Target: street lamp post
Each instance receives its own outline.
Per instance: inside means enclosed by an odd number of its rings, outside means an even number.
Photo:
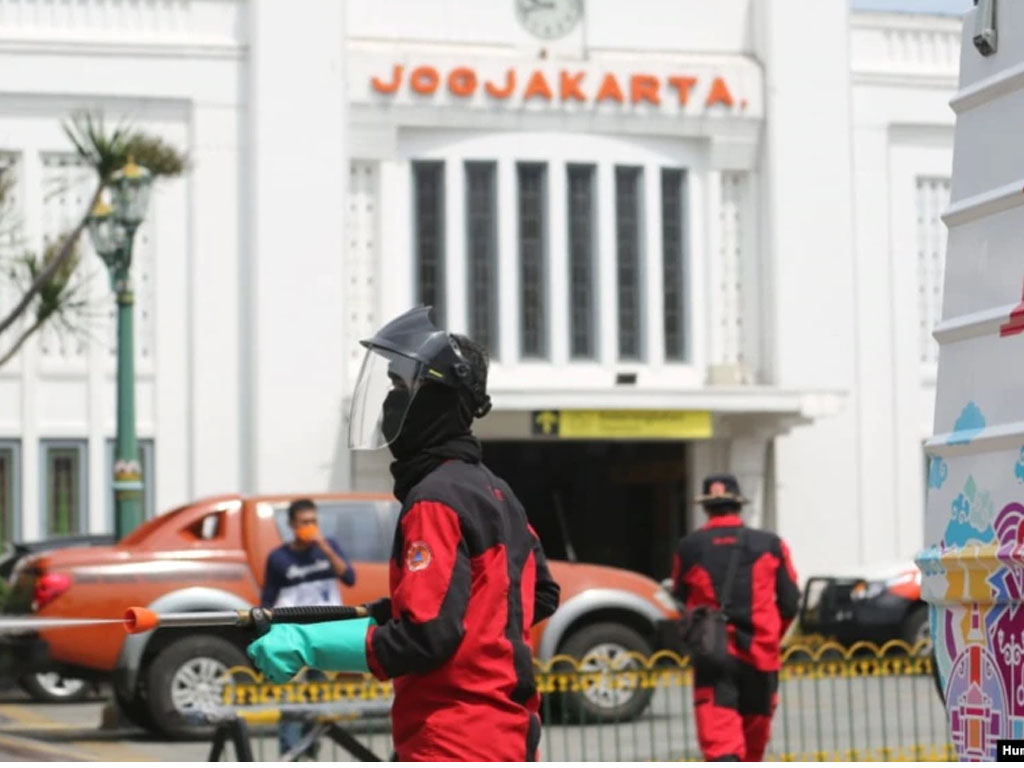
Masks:
[[[113,469],[113,489],[115,505],[115,535],[119,541],[143,522],[143,478],[139,459],[135,423],[134,335],[133,324],[134,297],[130,280],[130,273],[134,236],[145,215],[152,179],[150,172],[129,158],[128,163],[111,177],[109,185],[113,206],[100,200],[91,212],[88,223],[90,238],[97,253],[107,265],[117,304],[117,416],[115,457]]]

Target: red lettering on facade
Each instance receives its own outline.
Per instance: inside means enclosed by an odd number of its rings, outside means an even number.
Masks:
[[[414,92],[426,95],[433,94],[436,90],[440,80],[440,76],[438,72],[434,67],[424,66],[413,70],[410,76],[410,86]]]
[[[570,73],[563,70],[560,74],[560,97],[562,101],[574,100],[582,102],[586,101],[586,97],[580,87],[583,77],[585,76],[585,72],[578,72],[570,76]]]
[[[659,89],[660,83],[657,77],[651,75],[640,74],[631,76],[631,102],[634,104],[645,101],[655,105],[660,105],[660,100]]]
[[[595,101],[600,102],[606,100],[616,101],[622,103],[624,99],[623,94],[615,75],[610,73],[605,75],[597,95]]]
[[[464,66],[454,67],[445,74],[429,65],[415,67],[406,78],[404,65],[395,64],[389,81],[371,75],[371,90],[381,94],[397,94],[406,79],[411,92],[422,95],[434,95],[444,81],[449,92],[459,98],[467,99],[475,95],[480,85],[491,98],[502,100],[511,99],[516,93],[518,79],[515,68],[507,68],[503,81],[484,80],[475,68]],[[578,103],[611,101],[623,104],[626,100],[619,74],[609,72],[602,74],[596,92],[584,88],[588,73],[584,71],[559,70],[556,94],[544,71],[535,68],[529,75],[521,92],[523,103],[533,99]],[[678,107],[688,107],[698,78],[679,75],[660,76],[644,73],[628,74],[629,99],[632,105],[644,103],[660,107],[662,100],[661,88],[674,89]],[[716,76],[711,81],[704,103],[706,109],[719,105],[731,108],[737,103],[724,77]],[[740,99],[740,107],[746,109],[747,99]]]
[[[532,75],[526,86],[523,96],[524,101],[534,97],[539,97],[548,100],[552,99],[553,94],[542,71],[536,70]]]
[[[500,99],[506,99],[510,97],[515,87],[516,81],[515,71],[510,68],[506,74],[506,81],[503,88],[499,88],[493,83],[488,80],[485,84],[485,90],[492,97]]]
[[[705,106],[709,107],[719,103],[731,107],[734,103],[733,98],[723,78],[717,76],[713,81],[706,101]]]
[[[668,76],[667,80],[670,86],[676,88],[678,95],[678,104],[685,107],[688,102],[690,92],[697,81],[694,77]]]
[[[377,92],[387,94],[395,93],[400,86],[403,70],[403,65],[395,65],[393,68],[392,80],[388,83],[383,82],[375,76],[371,78],[371,82],[372,86]]]
[[[477,77],[475,72],[469,68],[461,67],[452,70],[448,78],[448,90],[457,96],[465,98],[470,96],[475,92],[477,84]]]

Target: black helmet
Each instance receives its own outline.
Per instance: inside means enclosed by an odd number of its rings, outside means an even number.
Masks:
[[[385,325],[371,338],[359,342],[367,349],[353,396],[349,443],[351,448],[362,449],[379,448],[389,444],[398,436],[412,400],[425,381],[467,391],[472,400],[473,416],[483,417],[491,408],[490,398],[486,393],[487,363],[486,352],[465,337],[449,333],[436,327],[429,317],[431,307],[420,306],[406,312]],[[388,396],[401,395],[403,408],[391,409],[392,418],[383,419],[383,404]]]

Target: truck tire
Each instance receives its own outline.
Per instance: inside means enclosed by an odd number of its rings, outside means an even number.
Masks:
[[[114,699],[121,713],[129,722],[147,732],[156,732],[158,728],[152,717],[149,706],[144,697],[137,692],[133,697],[127,697],[114,686]]]
[[[39,672],[26,675],[20,678],[18,682],[20,687],[24,690],[36,701],[50,703],[69,703],[82,701],[95,693],[95,688],[91,682],[79,678],[67,677],[57,672]]]
[[[146,697],[151,718],[161,732],[174,738],[189,738],[209,735],[213,729],[198,716],[204,707],[220,707],[223,686],[227,679],[227,671],[234,667],[250,665],[243,652],[229,641],[215,635],[199,634],[178,638],[161,650],[152,660],[146,672]]]
[[[579,661],[580,672],[596,672],[610,669],[617,670],[641,669],[643,665],[628,653],[633,652],[647,659],[652,655],[652,647],[646,639],[630,627],[618,623],[602,622],[585,626],[573,632],[560,647],[559,652]],[[562,719],[585,723],[612,723],[632,720],[640,715],[648,706],[653,695],[653,690],[640,688],[623,689],[600,683],[585,691],[564,693],[561,703]],[[562,666],[557,672],[571,672]]]

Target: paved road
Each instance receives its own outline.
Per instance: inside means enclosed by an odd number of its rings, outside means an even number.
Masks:
[[[817,749],[842,754],[853,746],[883,758],[882,747],[894,750],[890,757],[913,756],[908,749],[919,744],[929,751],[946,741],[943,711],[928,678],[910,679],[865,678],[854,680],[806,680],[782,684],[782,704],[776,717],[769,755],[789,755],[812,760]],[[0,693],[0,759],[139,761],[205,761],[210,749],[209,741],[171,742],[131,728],[99,730],[104,703],[101,699],[78,704],[52,705],[34,703],[18,692]],[[646,714],[636,721],[619,725],[546,726],[541,754],[545,760],[641,760],[698,757],[688,689],[657,690]],[[270,727],[252,740],[256,759],[277,759],[276,734]],[[362,742],[385,759],[390,753],[390,737],[384,729],[359,734]],[[324,743],[321,759],[348,760],[346,752]],[[233,759],[233,750],[229,747],[223,759]]]

